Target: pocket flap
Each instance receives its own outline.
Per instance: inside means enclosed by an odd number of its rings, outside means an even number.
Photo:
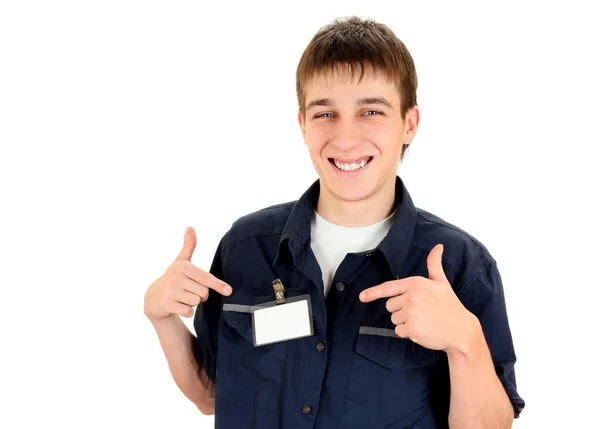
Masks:
[[[222,315],[226,326],[227,324],[248,341],[253,343],[252,316],[251,309],[252,307],[248,305],[232,304],[226,304],[223,305]]]
[[[355,349],[356,353],[380,365],[393,370],[404,370],[423,367],[436,364],[439,359],[440,351],[428,349],[416,343],[409,339],[402,338],[397,336],[393,329],[370,327],[361,327],[359,333]]]

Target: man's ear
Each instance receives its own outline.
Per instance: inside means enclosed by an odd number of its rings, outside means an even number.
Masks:
[[[420,114],[419,107],[416,105],[407,111],[405,121],[405,133],[404,144],[410,144],[412,141],[416,133],[420,120]]]
[[[306,126],[304,118],[304,116],[300,110],[298,112],[298,122],[302,132],[303,138],[306,144]]]

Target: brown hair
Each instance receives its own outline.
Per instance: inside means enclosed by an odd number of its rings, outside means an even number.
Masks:
[[[399,40],[390,28],[373,20],[353,17],[339,18],[319,30],[308,44],[299,62],[296,73],[296,90],[300,112],[305,118],[306,110],[306,95],[304,88],[308,81],[316,75],[332,71],[340,66],[349,66],[352,79],[359,73],[358,83],[362,81],[367,67],[384,76],[391,82],[395,83],[399,91],[401,103],[401,114],[404,119],[408,110],[417,104],[417,76],[413,59],[403,42]],[[408,146],[404,145],[402,152],[402,157]]]

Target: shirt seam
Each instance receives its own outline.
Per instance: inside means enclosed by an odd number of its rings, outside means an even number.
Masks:
[[[489,270],[492,266],[496,264],[496,262],[492,260],[489,264],[484,267],[472,280],[464,284],[458,292],[457,290],[457,295],[460,299],[461,298],[465,295],[464,294],[468,293],[472,286],[474,284],[478,281],[483,274]]]
[[[417,211],[417,215],[426,221],[434,223],[441,226],[446,227],[455,231],[461,234],[466,237],[479,247],[490,259],[493,259],[492,255],[489,252],[483,245],[480,241],[465,231],[455,226],[448,223],[444,223],[437,220],[426,217],[421,213]]]
[[[254,233],[252,234],[238,239],[233,242],[226,244],[224,248],[224,253],[230,247],[238,244],[249,239],[266,236],[281,235],[283,231],[279,231],[260,233]]]
[[[442,255],[442,261],[444,262],[452,268],[452,269],[457,270],[458,268],[458,266],[456,265],[448,259],[446,258]],[[421,247],[421,246],[417,244],[413,244],[414,247],[427,253],[431,252],[432,249],[429,249],[425,247]]]

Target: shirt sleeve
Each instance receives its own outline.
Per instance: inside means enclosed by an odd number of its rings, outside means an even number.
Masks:
[[[467,290],[462,291],[459,297],[467,309],[478,317],[494,364],[496,373],[505,389],[514,409],[514,417],[517,419],[526,404],[517,391],[517,387],[515,371],[516,356],[508,319],[502,280],[495,260],[483,271]]]
[[[197,337],[193,344],[194,356],[199,365],[203,366],[210,380],[216,384],[216,363],[218,343],[218,332],[222,306],[222,295],[209,288],[209,295],[208,299],[197,306],[194,318],[194,327]],[[221,239],[215,253],[209,272],[216,277],[223,280],[223,272],[222,257],[223,245]]]

